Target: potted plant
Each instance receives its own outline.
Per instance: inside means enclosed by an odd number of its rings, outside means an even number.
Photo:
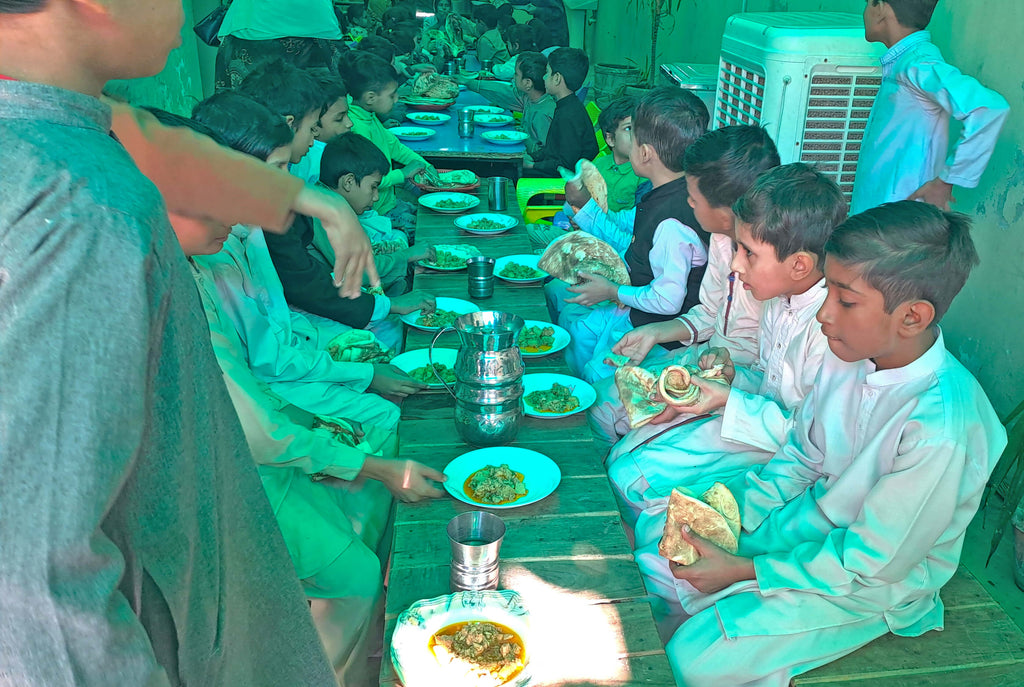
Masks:
[[[663,21],[680,10],[683,0],[630,0],[630,6],[634,8],[638,19],[643,15],[649,16],[651,29],[649,57],[645,58],[646,75],[641,83],[649,87],[653,87],[658,71],[657,61],[658,55],[658,41]]]
[[[999,545],[1008,525],[1012,527],[1014,539],[1014,578],[1018,587],[1024,590],[1024,417],[1024,401],[1007,416],[1004,422],[1008,435],[1008,442],[990,481],[986,489],[982,504],[983,509],[995,492],[1002,490],[1004,495],[1003,505],[998,515],[988,558],[990,560]]]

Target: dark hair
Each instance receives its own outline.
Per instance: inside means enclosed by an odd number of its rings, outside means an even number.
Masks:
[[[192,113],[192,118],[216,134],[227,146],[265,161],[274,150],[291,144],[294,134],[279,115],[260,103],[237,92],[225,91],[214,95],[196,105]]]
[[[415,41],[420,32],[420,27],[415,23],[408,22],[395,25],[385,31],[385,36],[394,46],[398,54],[407,54],[412,53],[415,48]]]
[[[28,14],[42,11],[48,0],[0,0],[0,14]]]
[[[397,53],[397,49],[393,43],[385,38],[378,36],[367,36],[359,42],[357,50],[358,52],[376,55],[386,62],[390,64]]]
[[[389,161],[382,151],[366,137],[351,132],[337,136],[327,143],[322,154],[319,181],[331,188],[337,188],[340,178],[347,174],[352,174],[358,184],[367,176],[375,173],[386,174],[391,170]]]
[[[282,60],[275,60],[258,66],[246,76],[238,87],[237,92],[261,103],[280,116],[284,117],[289,116],[293,117],[295,126],[311,112],[320,112],[324,100],[315,79],[303,70]]]
[[[929,24],[938,0],[871,0],[873,5],[887,4],[891,7],[898,22],[905,27],[921,30],[925,29]]]
[[[754,183],[758,176],[781,163],[775,144],[763,128],[747,125],[734,125],[720,128],[704,134],[687,148],[683,169],[687,175],[695,177],[700,191],[713,208],[731,207]]]
[[[548,57],[548,64],[553,74],[561,74],[567,88],[572,91],[578,90],[586,78],[589,67],[589,60],[584,52],[578,48],[563,48],[555,49]]]
[[[552,33],[545,21],[539,17],[543,8],[538,8],[535,12],[535,17],[527,24],[533,29],[536,48],[539,52],[555,45]]]
[[[544,92],[544,83],[543,81],[547,66],[547,59],[541,52],[521,52],[517,57],[516,66],[523,78],[531,80],[533,89]]]
[[[690,91],[674,87],[660,87],[652,90],[638,102],[633,115],[632,129],[635,143],[651,145],[664,166],[672,172],[681,172],[684,168],[684,159],[690,145],[705,133],[710,118],[706,105]]]
[[[498,14],[497,9],[492,5],[478,5],[473,8],[473,14],[474,18],[480,21],[489,29],[493,29],[497,27],[498,19]]]
[[[415,9],[402,5],[395,5],[385,10],[382,16],[382,23],[385,29],[405,22],[415,21],[416,17]]]
[[[374,54],[363,53],[354,55],[344,67],[345,70],[342,75],[353,100],[359,100],[366,92],[382,92],[391,84],[399,84],[399,75],[392,65]]]
[[[633,115],[636,105],[636,99],[631,96],[624,96],[614,100],[610,103],[600,113],[598,117],[598,126],[603,133],[613,136],[615,132],[622,120]]]
[[[198,133],[210,138],[220,145],[227,145],[221,137],[213,130],[201,122],[158,108],[149,106],[144,106],[140,108],[152,114],[163,126],[188,128]]]
[[[738,220],[749,225],[754,239],[772,246],[779,262],[801,250],[815,255],[819,268],[824,263],[824,245],[834,228],[846,218],[848,208],[843,194],[835,181],[805,163],[791,163],[765,171],[734,205],[733,212]]]
[[[365,5],[359,4],[349,4],[346,10],[346,16],[349,21],[352,22],[361,18],[365,15],[366,11]]]
[[[891,313],[902,303],[918,299],[929,301],[935,309],[935,323],[947,312],[954,298],[966,282],[972,268],[980,261],[970,234],[971,220],[966,215],[941,210],[929,204],[913,201],[899,201],[881,205],[851,217],[836,228],[825,246],[825,253],[844,265],[856,269],[867,283],[883,294],[886,312]]]
[[[328,69],[320,67],[314,67],[306,70],[308,74],[314,78],[320,91],[322,98],[322,103],[320,113],[321,118],[330,107],[336,103],[339,99],[347,97],[348,93],[346,86],[340,77],[333,73]]]
[[[527,24],[514,23],[507,27],[503,33],[503,38],[508,45],[514,44],[518,46],[518,52],[531,51],[536,51],[535,30]]]

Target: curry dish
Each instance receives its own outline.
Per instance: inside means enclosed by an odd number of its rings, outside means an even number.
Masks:
[[[473,500],[479,503],[494,505],[500,505],[513,502],[525,496],[528,492],[525,487],[522,473],[514,472],[506,463],[499,466],[487,466],[473,473],[464,483],[464,492]]]
[[[439,663],[447,669],[447,678],[451,680],[450,684],[480,687],[497,687],[508,682],[523,670],[526,659],[523,640],[509,628],[496,623],[477,621],[470,621],[450,625],[438,631],[430,638],[430,647]]]

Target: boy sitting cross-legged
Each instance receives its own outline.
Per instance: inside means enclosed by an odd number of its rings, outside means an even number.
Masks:
[[[542,148],[526,156],[524,160],[525,176],[558,177],[558,167],[573,169],[580,158],[590,160],[597,156],[598,148],[591,121],[583,104],[574,92],[582,86],[589,68],[589,61],[584,51],[574,48],[559,48],[551,53],[548,59],[544,80],[545,89],[556,101],[552,122]]]
[[[759,127],[738,125],[718,129],[705,134],[687,149],[684,167],[689,202],[700,225],[711,234],[708,266],[699,288],[699,302],[677,318],[643,325],[628,332],[613,346],[612,351],[657,372],[669,364],[697,364],[701,354],[695,344],[706,342],[712,347],[729,349],[733,362],[750,365],[757,357],[759,320],[762,306],[745,288],[731,268],[735,238],[732,206],[752,185],[761,173],[779,164],[778,152],[766,131]],[[598,401],[588,412],[588,419],[597,439],[609,447],[631,429],[612,377],[597,382]],[[673,354],[666,347],[685,347]]]
[[[631,164],[638,174],[651,180],[653,188],[631,212],[603,213],[580,185],[566,184],[567,202],[574,207],[584,206],[574,217],[579,227],[619,249],[625,246],[623,258],[629,271],[630,284],[617,284],[597,274],[579,273],[582,283],[566,288],[571,295],[558,318],[559,324],[569,330],[573,340],[565,356],[570,369],[592,382],[613,372],[603,361],[606,353],[621,336],[635,326],[674,318],[697,303],[699,286],[707,260],[708,233],[700,228],[688,200],[682,164],[688,147],[706,131],[708,111],[696,95],[680,89],[661,88],[645,96],[636,109],[635,144],[631,148]]]
[[[700,558],[689,566],[672,567],[649,546],[636,553],[649,591],[691,615],[666,646],[678,683],[689,685],[788,685],[792,677],[848,654],[887,632],[912,637],[943,626],[943,608],[938,592],[956,571],[967,526],[977,510],[983,489],[1006,442],[1005,431],[976,379],[946,350],[938,322],[978,261],[966,216],[944,212],[926,204],[902,200],[853,216],[834,231],[825,248],[825,274],[829,292],[818,314],[829,348],[814,387],[797,412],[795,426],[767,464],[753,468],[729,484],[740,505],[739,554],[730,554],[684,529],[681,535],[695,546]]]
[[[392,66],[374,55],[358,53],[351,56],[349,63],[343,67],[342,75],[352,100],[349,114],[353,122],[352,131],[369,139],[382,151],[389,161],[389,171],[384,176],[380,186],[379,198],[373,208],[380,214],[389,216],[398,228],[404,231],[415,226],[416,209],[411,204],[396,197],[396,189],[425,168],[434,169],[422,157],[400,141],[382,123],[377,115],[385,115],[391,111],[397,101],[398,75]],[[393,168],[394,163],[401,164],[401,168]]]
[[[387,295],[402,295],[408,288],[407,273],[408,267],[423,259],[430,259],[433,255],[433,247],[422,242],[411,248],[404,233],[394,229],[390,219],[373,211],[372,206],[378,196],[379,183],[390,167],[385,155],[368,139],[356,133],[347,133],[337,137],[327,144],[322,157],[320,183],[343,196],[359,217],[360,222],[370,239],[382,287]],[[320,226],[316,222],[314,243],[329,263],[333,263],[334,252]]]
[[[751,465],[767,461],[788,432],[789,416],[811,389],[827,346],[814,317],[825,296],[822,270],[823,247],[832,230],[846,217],[847,204],[837,184],[805,164],[795,163],[766,171],[734,206],[737,248],[731,266],[744,286],[764,307],[760,322],[758,358],[751,364],[733,364],[728,347],[712,348],[698,360],[702,369],[721,364],[724,383],[691,377],[701,393],[691,406],[671,406],[651,422],[657,434],[633,431],[617,443],[608,457],[609,476],[628,525],[643,510],[634,530],[638,547],[660,536],[660,531],[648,533],[644,527],[652,512],[660,516],[675,485],[699,486],[707,474],[722,480],[743,472]],[[683,414],[691,420],[681,425],[665,425]]]

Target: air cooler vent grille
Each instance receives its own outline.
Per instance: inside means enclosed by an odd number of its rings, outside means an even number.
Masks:
[[[717,94],[715,113],[716,128],[733,125],[760,125],[764,103],[765,75],[724,61],[721,64],[720,79],[720,87]]]
[[[848,199],[852,194],[854,178],[862,140],[872,105],[881,83],[880,77],[815,74],[811,79],[800,161],[815,165],[823,172],[834,178]]]

